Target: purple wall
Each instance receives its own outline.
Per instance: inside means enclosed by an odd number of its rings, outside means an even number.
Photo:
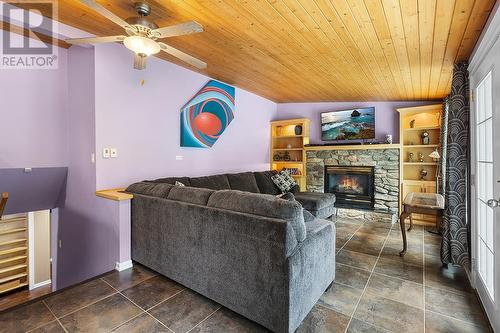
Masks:
[[[34,168],[29,172],[25,172],[24,168],[0,168],[0,192],[9,192],[9,198],[5,210],[4,215],[23,213],[34,211],[51,209],[64,205],[68,167],[50,167],[48,168]]]
[[[399,114],[396,110],[396,108],[417,106],[429,104],[435,104],[435,102],[344,102],[323,102],[319,103],[286,103],[277,105],[277,115],[275,120],[306,117],[311,120],[310,135],[310,139],[311,143],[325,143],[321,138],[321,125],[320,116],[321,112],[325,112],[332,111],[374,106],[375,107],[376,127],[376,139],[383,142],[386,134],[392,134],[394,143],[399,143]]]
[[[134,181],[174,175],[205,175],[217,173],[265,169],[269,168],[269,121],[275,116],[276,104],[266,99],[237,88],[236,96],[235,118],[216,144],[210,149],[180,148],[179,114],[181,108],[210,78],[156,58],[148,59],[147,70],[141,71],[132,69],[132,53],[118,44],[96,46],[96,121],[97,189],[127,186]],[[102,150],[105,146],[118,148],[118,159],[102,159]],[[176,156],[183,156],[183,160],[176,160]],[[144,85],[139,84],[144,79]]]
[[[0,168],[50,167],[67,165],[67,133],[66,129],[67,65],[67,50],[59,49],[58,59],[60,67],[56,70],[46,70],[8,69],[0,70],[0,90],[2,94],[0,112]]]
[[[67,184],[66,202],[64,206],[59,209],[59,235],[62,245],[58,252],[58,288],[62,288],[113,269],[114,265],[114,251],[112,211],[112,207],[105,206],[106,202],[98,199],[95,195],[96,165],[90,160],[95,148],[95,113],[94,50],[89,48],[73,47],[68,51],[68,118],[67,129],[71,134],[67,143],[69,148],[68,163],[69,168]]]

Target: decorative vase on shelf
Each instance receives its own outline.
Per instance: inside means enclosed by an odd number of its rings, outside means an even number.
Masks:
[[[385,137],[385,142],[388,144],[392,144],[392,136],[391,134],[387,134]]]
[[[415,119],[411,120],[409,124],[410,126],[410,128],[414,128],[415,123]]]
[[[424,145],[428,145],[430,142],[429,133],[426,131],[425,131],[421,134],[422,144]]]
[[[424,162],[424,157],[423,153],[419,153],[419,162],[422,163]]]
[[[408,155],[408,162],[411,162],[409,163],[413,162],[414,156],[414,155],[411,151]]]
[[[295,135],[302,135],[302,126],[300,125],[296,125],[294,131],[295,131]]]
[[[282,134],[282,126],[277,126],[276,129],[276,134],[277,136],[281,136]]]

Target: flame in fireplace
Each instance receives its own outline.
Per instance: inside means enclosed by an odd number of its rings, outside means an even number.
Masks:
[[[364,190],[363,186],[359,183],[357,177],[347,176],[343,176],[345,177],[342,177],[337,185],[337,192],[348,193],[357,194],[361,194],[365,191]]]

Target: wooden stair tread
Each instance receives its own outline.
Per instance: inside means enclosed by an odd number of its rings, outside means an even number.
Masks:
[[[28,285],[28,283],[26,282],[24,283],[22,283],[12,287],[8,288],[4,290],[1,290],[0,293],[4,293],[9,291],[17,289]]]
[[[0,284],[3,283],[20,278],[28,276],[27,275],[27,273],[21,273],[19,274],[18,274],[10,276],[3,278],[0,279]]]
[[[2,246],[18,243],[22,242],[26,242],[28,240],[25,238],[20,238],[18,239],[10,240],[8,241],[0,242],[0,246]]]
[[[11,271],[17,270],[18,269],[27,268],[27,265],[25,264],[18,264],[20,265],[16,265],[3,268],[0,269],[0,274],[5,273]]]
[[[25,217],[15,217],[17,218],[0,219],[0,223],[7,223],[14,222],[25,221],[28,219]]]
[[[0,231],[0,235],[4,235],[13,233],[22,232],[27,230],[27,228],[23,227],[21,228],[10,229],[6,230]]]
[[[9,257],[4,259],[0,259],[0,264],[4,264],[10,262],[20,260],[27,259],[27,256],[25,255],[21,255],[19,256]]]
[[[27,249],[27,247],[18,247],[14,248],[3,250],[0,251],[0,255],[4,255],[6,254],[18,252],[22,251],[26,251]]]

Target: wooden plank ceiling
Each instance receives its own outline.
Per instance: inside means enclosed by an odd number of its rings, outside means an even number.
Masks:
[[[162,27],[193,19],[205,26],[205,32],[193,35],[171,38],[166,42],[208,63],[208,68],[200,72],[250,91],[277,102],[408,100],[427,100],[440,99],[448,94],[453,64],[469,57],[496,0],[253,0],[147,0],[154,10],[149,17]],[[124,34],[121,28],[75,0],[59,0],[59,21],[99,36]],[[97,0],[123,19],[136,15],[132,0]],[[160,57],[186,67],[190,66],[161,52]]]

